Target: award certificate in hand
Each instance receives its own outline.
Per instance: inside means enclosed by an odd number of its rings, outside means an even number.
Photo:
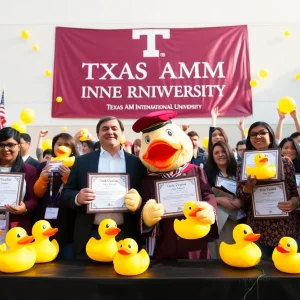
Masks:
[[[236,193],[237,184],[235,180],[234,180],[219,176],[217,176],[215,186],[219,187],[223,186],[225,188],[233,194],[237,194]]]
[[[87,213],[110,212],[121,212],[128,211],[125,205],[124,201],[124,197],[129,189],[129,174],[103,173],[88,173],[88,187],[94,190],[96,194],[96,199],[92,201],[87,207]]]
[[[259,185],[254,187],[252,195],[253,212],[254,218],[259,218],[263,219],[270,218],[284,218],[289,217],[289,213],[281,210],[277,207],[279,202],[283,202],[287,201],[286,195],[285,186],[284,182],[280,182],[280,183],[264,185]]]
[[[163,218],[167,217],[171,217],[183,215],[183,208],[185,203],[189,201],[200,201],[200,193],[198,179],[197,177],[182,177],[174,179],[159,180],[155,182],[156,194],[156,199],[158,202],[163,204],[165,211]]]
[[[0,208],[1,210],[5,210],[7,209],[3,206],[6,205],[19,205],[21,200],[22,195],[24,178],[24,174],[22,173],[13,173],[9,172],[11,173],[0,173]]]

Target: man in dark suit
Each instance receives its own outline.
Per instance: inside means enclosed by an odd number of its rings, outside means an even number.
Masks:
[[[147,176],[147,172],[139,158],[124,151],[120,144],[121,139],[123,135],[124,127],[121,121],[114,117],[104,117],[98,122],[96,130],[101,146],[100,150],[80,156],[76,159],[67,183],[63,189],[61,201],[61,205],[71,208],[77,211],[74,232],[73,245],[73,249],[77,255],[82,254],[86,244],[90,237],[94,236],[95,230],[97,233],[99,223],[104,219],[110,218],[115,220],[122,232],[115,238],[118,240],[127,237],[135,238],[140,243],[140,235],[138,229],[138,211],[141,205],[141,197],[137,191],[140,187],[142,179]],[[128,173],[130,177],[130,190],[125,196],[125,204],[130,212],[126,213],[106,213],[88,214],[86,206],[97,197],[93,189],[87,188],[87,173]]]
[[[23,133],[22,135],[21,133],[20,145],[22,157],[25,164],[28,164],[36,168],[40,165],[39,161],[31,157],[29,152],[30,150],[31,142],[31,138],[29,134]]]

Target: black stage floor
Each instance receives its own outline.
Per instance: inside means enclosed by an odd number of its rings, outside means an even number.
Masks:
[[[111,263],[98,263],[91,261],[57,261],[45,264],[37,264],[31,269],[25,272],[12,274],[0,274],[0,300],[23,299],[58,300],[62,299],[105,300],[117,299],[121,300],[172,299],[192,300],[197,299],[209,300],[216,299],[240,300],[279,299],[285,300],[290,299],[300,299],[300,275],[290,275],[277,271],[271,261],[262,261],[258,267],[247,269],[238,269],[230,267],[218,260],[182,261],[152,261],[148,270],[142,275],[131,277],[126,277],[116,274]]]

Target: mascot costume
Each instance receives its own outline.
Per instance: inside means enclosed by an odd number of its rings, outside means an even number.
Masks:
[[[142,162],[148,170],[148,177],[142,180],[141,195],[142,200],[141,215],[141,231],[146,240],[147,251],[153,259],[194,259],[207,258],[208,254],[207,245],[208,241],[207,237],[190,240],[180,238],[174,231],[174,217],[162,218],[164,211],[163,205],[155,200],[155,181],[161,179],[172,178],[176,178],[184,176],[197,176],[199,179],[201,200],[198,205],[200,209],[196,216],[202,223],[212,225],[208,236],[211,238],[218,238],[218,232],[217,225],[215,221],[216,211],[216,202],[215,197],[211,190],[204,172],[200,167],[190,164],[189,162],[193,154],[192,144],[188,136],[184,133],[180,127],[170,122],[176,115],[176,111],[156,111],[145,116],[137,120],[132,127],[134,131],[138,133],[142,132],[141,144],[141,148],[139,156]]]

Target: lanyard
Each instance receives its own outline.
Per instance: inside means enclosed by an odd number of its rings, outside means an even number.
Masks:
[[[62,183],[56,195],[53,200],[53,173],[50,178],[50,203],[51,207],[54,207],[55,202],[59,197],[62,191],[64,184]]]

